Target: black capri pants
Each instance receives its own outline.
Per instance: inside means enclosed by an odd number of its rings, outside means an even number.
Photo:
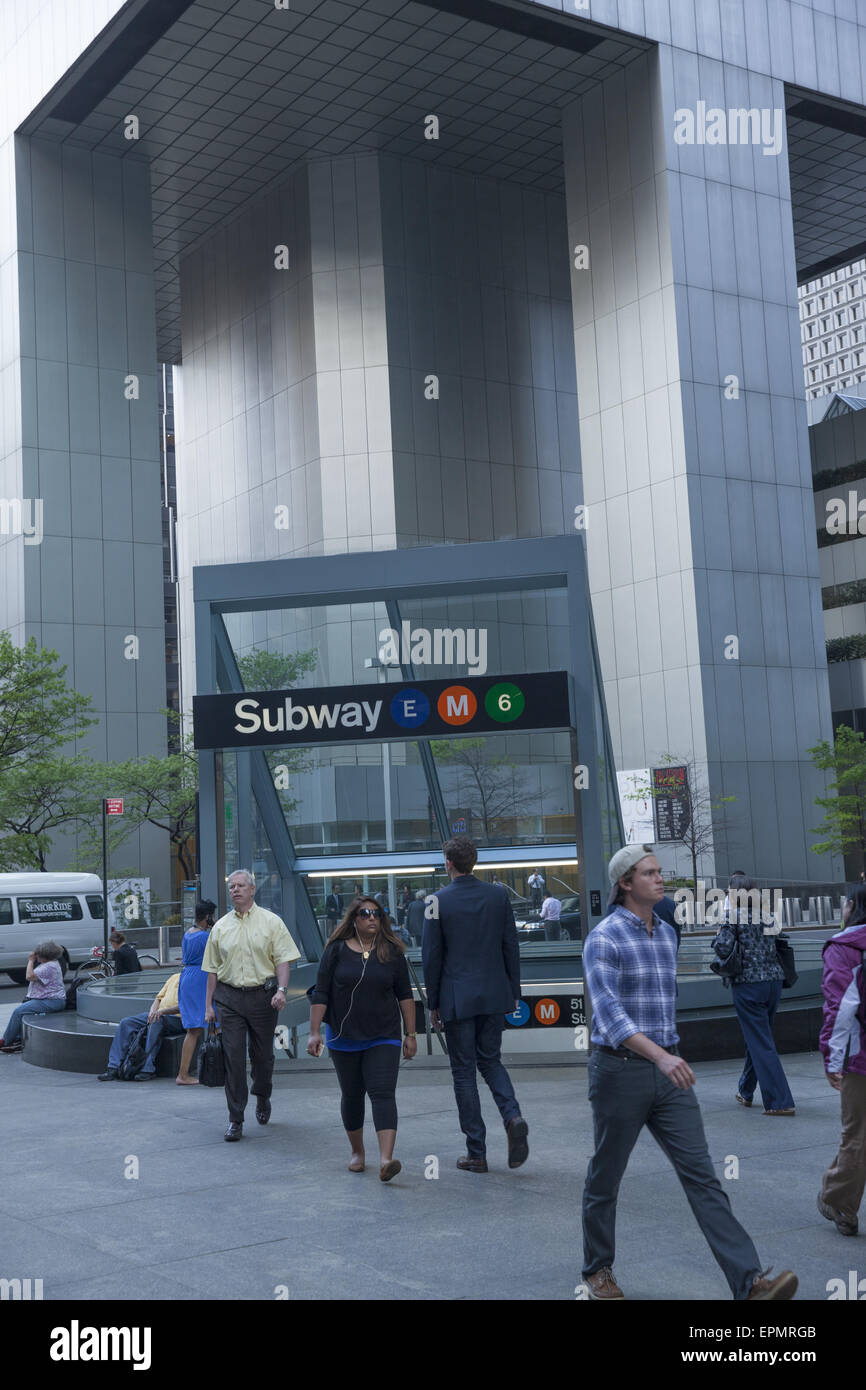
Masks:
[[[358,1052],[330,1051],[341,1089],[341,1117],[346,1130],[352,1132],[363,1128],[365,1112],[365,1094],[370,1097],[375,1131],[397,1129],[397,1111],[395,1094],[402,1048],[391,1044],[379,1044]]]

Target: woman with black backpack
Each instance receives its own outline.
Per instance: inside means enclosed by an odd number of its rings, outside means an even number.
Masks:
[[[782,993],[784,973],[778,958],[775,929],[766,930],[760,909],[742,906],[745,896],[757,888],[749,875],[737,872],[731,876],[728,889],[730,905],[713,945],[724,981],[731,986],[732,1000],[744,1035],[746,1055],[736,1097],[740,1104],[750,1108],[756,1084],[760,1084],[765,1116],[795,1116],[793,1097],[773,1039],[772,1024]]]

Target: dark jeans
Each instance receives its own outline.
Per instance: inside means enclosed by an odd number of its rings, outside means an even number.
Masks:
[[[179,1014],[169,1014],[158,1017],[148,1028],[146,1038],[146,1056],[144,1064],[141,1069],[143,1073],[154,1074],[156,1069],[156,1060],[163,1037],[185,1032]],[[108,1070],[117,1069],[130,1042],[134,1033],[147,1021],[149,1010],[139,1014],[128,1016],[120,1022],[111,1044],[108,1061]]]
[[[395,1094],[402,1048],[387,1044],[382,1044],[356,1053],[329,1049],[341,1089],[341,1117],[346,1131],[352,1132],[363,1128],[365,1112],[365,1095],[370,1096],[375,1130],[396,1130],[398,1120]]]
[[[447,1022],[444,1026],[460,1125],[467,1141],[467,1152],[470,1157],[484,1157],[486,1152],[486,1129],[482,1116],[476,1077],[476,1066],[491,1091],[505,1125],[521,1113],[509,1075],[501,1060],[501,1037],[504,1024],[504,1015],[494,1014]]]
[[[782,992],[782,981],[762,981],[731,986],[732,999],[745,1039],[746,1053],[743,1071],[739,1083],[739,1092],[747,1100],[751,1100],[758,1082],[765,1110],[794,1108],[794,1101],[773,1039],[772,1025]]]
[[[735,1299],[746,1300],[755,1277],[761,1272],[759,1258],[753,1242],[734,1216],[709,1157],[699,1106],[693,1089],[681,1090],[666,1078],[654,1064],[635,1055],[623,1058],[594,1050],[589,1061],[589,1096],[593,1112],[595,1151],[588,1168],[583,1196],[584,1278],[606,1267],[614,1267],[616,1200],[629,1158],[644,1124],[674,1166],[697,1222],[726,1278]]]
[[[63,1011],[66,1007],[65,996],[61,998],[48,998],[40,1000],[27,1000],[18,1005],[13,1011],[6,1025],[4,1039],[5,1045],[10,1046],[20,1041],[22,1030],[22,1019],[27,1016],[38,1016],[57,1011]]]
[[[276,990],[262,986],[248,990],[241,990],[220,982],[214,991],[214,1002],[218,1005],[226,1072],[225,1089],[230,1121],[240,1123],[243,1119],[249,1093],[247,1083],[247,1041],[248,1037],[252,1079],[252,1093],[258,1097],[270,1098],[274,1063],[274,1034],[280,1016],[270,1003]]]

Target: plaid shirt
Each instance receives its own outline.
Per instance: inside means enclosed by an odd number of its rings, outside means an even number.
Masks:
[[[583,973],[592,1006],[592,1043],[617,1047],[629,1036],[641,1032],[662,1047],[671,1047],[678,1041],[675,1019],[677,943],[675,930],[654,913],[654,929],[651,936],[642,920],[619,904],[589,934],[583,947]]]

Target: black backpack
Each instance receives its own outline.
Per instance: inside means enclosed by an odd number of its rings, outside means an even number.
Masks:
[[[721,955],[716,944],[719,932],[713,942],[714,957],[709,966],[710,970],[721,978],[725,986],[729,986],[732,980],[742,975],[744,968],[744,948],[739,935],[738,924],[727,922],[722,925],[733,932],[734,939],[731,948],[727,954]]]
[[[149,1021],[145,1021],[132,1036],[119,1064],[117,1078],[119,1080],[130,1081],[142,1070],[147,1056],[146,1041]]]

